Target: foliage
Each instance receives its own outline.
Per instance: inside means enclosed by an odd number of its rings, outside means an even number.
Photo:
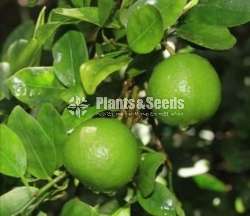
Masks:
[[[141,215],[166,216],[203,215],[208,216],[221,215],[234,216],[240,214],[250,215],[250,151],[248,143],[250,130],[249,121],[250,110],[249,89],[249,55],[250,41],[233,48],[237,41],[230,29],[250,22],[250,1],[242,0],[118,0],[59,0],[41,9],[41,1],[29,0],[22,10],[28,15],[40,10],[35,22],[31,17],[23,21],[12,31],[1,45],[0,80],[0,178],[1,184],[0,215],[77,215],[126,216]],[[146,89],[148,80],[153,68],[165,58],[175,54],[193,51],[209,58],[221,70],[220,75],[223,85],[223,103],[218,113],[212,120],[186,129],[165,125],[157,122],[154,117],[134,114],[139,110],[133,110],[132,115],[123,110],[117,115],[117,110],[96,109],[94,97],[103,96],[111,98],[130,98],[137,99]],[[83,122],[99,116],[111,117],[115,116],[125,123],[138,137],[142,153],[139,169],[132,182],[113,194],[96,194],[84,187],[79,181],[69,174],[63,165],[62,147],[69,134]],[[150,128],[150,141],[143,144],[144,137],[135,131],[137,126]],[[209,160],[211,165],[191,166],[201,159]],[[87,98],[89,106],[82,112],[78,109],[84,105],[84,101],[77,101],[83,97]],[[1,12],[8,3],[3,2],[0,6]],[[205,170],[192,174],[198,167]],[[107,173],[107,178],[113,177]]]

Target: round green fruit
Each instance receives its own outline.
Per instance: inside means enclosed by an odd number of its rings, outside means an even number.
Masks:
[[[81,124],[69,137],[64,146],[64,164],[67,170],[82,183],[90,189],[99,192],[113,192],[131,181],[137,169],[139,158],[139,149],[137,140],[127,127],[118,120],[114,119],[97,118],[99,119],[92,119]]]
[[[176,125],[184,127],[200,122],[212,116],[217,110],[221,100],[221,84],[218,76],[212,65],[205,59],[195,54],[185,53],[187,54],[177,54],[165,60],[156,66],[149,81],[148,90],[148,95],[153,97],[154,101],[163,101],[160,107],[154,107],[154,112],[159,120],[170,125]]]

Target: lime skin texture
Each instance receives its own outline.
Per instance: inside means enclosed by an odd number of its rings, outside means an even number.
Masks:
[[[176,126],[186,127],[190,125],[204,121],[214,115],[218,108],[221,100],[221,84],[218,76],[212,65],[204,58],[198,55],[189,53],[183,53],[181,54],[177,54],[163,61],[156,66],[150,78],[148,86],[148,95],[156,99],[174,99],[172,98],[182,99],[184,103],[184,107],[181,109],[174,109],[170,107],[166,107],[158,109],[154,109],[154,112],[159,120],[169,125]]]
[[[66,168],[72,175],[80,180],[80,182],[90,189],[96,192],[100,192],[111,193],[124,186],[132,180],[136,172],[139,161],[140,153],[137,139],[125,125],[118,120],[114,119],[96,118],[87,121],[81,124],[69,137],[64,146],[64,164]]]

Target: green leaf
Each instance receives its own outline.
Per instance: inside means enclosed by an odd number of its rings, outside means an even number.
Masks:
[[[16,134],[10,129],[6,126],[2,124],[1,126],[0,124],[0,172],[5,175],[8,175],[14,177],[23,177],[26,171],[27,165],[27,157],[25,149],[22,142]]]
[[[198,186],[202,189],[205,189],[218,192],[226,192],[228,191],[228,187],[220,180],[214,176],[210,174],[201,174],[203,175],[194,176],[193,179]]]
[[[93,59],[88,61],[81,66],[80,70],[81,80],[85,90],[87,94],[91,95],[95,93],[97,86],[110,75],[115,72],[120,70],[126,66],[127,66],[131,59],[126,56],[124,57],[125,56],[114,59],[116,58],[105,57],[97,59]]]
[[[74,86],[75,84],[80,83],[80,67],[82,63],[88,60],[88,52],[86,44],[85,39],[82,33],[75,31],[70,31],[66,33],[65,33],[56,43],[53,48],[54,66],[55,73],[58,78],[65,86],[70,87]]]
[[[53,10],[54,15],[55,14],[58,14],[63,16],[87,22],[94,24],[98,26],[102,26],[101,25],[99,20],[98,9],[97,7],[84,7],[82,8],[57,8]]]
[[[180,16],[182,15],[185,4],[186,6],[187,0],[153,0],[155,1],[149,0],[138,0],[132,7],[139,7],[144,4],[149,4],[155,6],[159,11],[162,17],[163,21],[164,29],[166,29],[170,27],[175,24]]]
[[[114,0],[100,0],[102,1],[98,1],[98,7],[99,21],[102,26],[104,25],[110,16],[113,9],[115,5],[115,4]]]
[[[226,27],[207,24],[197,19],[189,18],[187,19],[186,19],[184,24],[181,25],[177,30],[177,34],[179,37],[191,42],[210,49],[219,50],[224,50],[232,48],[235,45],[236,41],[235,37],[234,37]]]
[[[34,187],[17,187],[6,193],[0,196],[0,215],[5,216],[9,216],[16,215],[17,212],[22,209],[22,207],[28,203],[38,191],[38,189]]]
[[[27,154],[27,158],[28,164],[27,171],[31,174],[38,178],[45,179],[52,175],[56,167],[56,151],[55,147],[53,143],[37,121],[30,115],[25,112],[21,107],[17,106],[12,112],[9,117],[8,126],[19,136],[23,143]]]
[[[81,8],[57,8],[52,11],[50,19],[51,22],[57,22],[59,21],[66,24],[69,23],[78,21],[82,21],[91,23],[100,27],[102,27],[102,23],[100,21],[99,16],[99,12],[98,7],[83,7]],[[120,28],[120,24],[119,24],[116,19],[112,20],[105,25],[105,27],[110,28]],[[60,18],[60,16],[65,17],[64,19],[62,18]]]
[[[80,117],[74,112],[76,111],[72,111],[68,110],[70,109],[68,106],[68,108],[64,110],[62,117],[63,120],[65,125],[66,125],[67,131],[71,131],[83,122],[88,120],[92,118],[98,114],[104,111],[104,109],[97,109],[94,105],[93,107],[89,107],[84,110],[82,110]]]
[[[164,162],[166,160],[165,155],[161,153],[154,152],[152,153],[145,153],[141,156],[141,160],[139,168],[138,175],[137,179],[138,187],[143,197],[146,197],[150,195],[153,191],[155,186],[155,182],[156,174],[159,168]]]
[[[113,216],[130,216],[131,215],[130,211],[131,213],[130,207],[124,207],[119,209],[113,214],[111,215]]]
[[[63,91],[61,95],[61,98],[68,104],[70,100],[74,97],[78,97],[83,98],[85,95],[83,88],[81,84],[77,85],[76,85]]]
[[[7,87],[5,82],[7,78],[11,75],[10,68],[10,67],[9,63],[5,62],[1,62],[0,65],[0,101],[6,97],[7,98],[9,98],[9,94],[8,87]]]
[[[7,38],[3,46],[2,52],[5,53],[7,52],[7,50],[11,44],[15,41],[20,40],[18,39],[30,40],[32,37],[34,29],[34,24],[32,20],[27,20],[27,21],[21,24],[12,31]]]
[[[157,9],[153,6],[149,5],[144,5],[144,6],[137,8],[131,12],[128,19],[127,30],[127,35],[128,43],[130,47],[134,52],[142,54],[148,53],[152,51],[157,45],[161,40],[163,36],[163,22],[160,14]]]
[[[80,216],[78,215],[85,216],[98,216],[98,215],[95,209],[87,204],[83,202],[76,198],[67,202],[64,206],[60,215],[61,216]]]
[[[199,19],[213,25],[221,25],[231,27],[241,25],[246,23],[250,21],[250,1],[242,0],[229,0],[231,1],[223,0],[201,0],[201,1],[192,11],[191,9],[190,15],[193,16],[193,15]]]
[[[62,165],[62,151],[63,147],[62,147],[66,139],[66,129],[60,115],[54,107],[50,104],[43,104],[40,108],[36,117],[38,121],[53,142],[55,146],[56,150],[57,161],[57,165],[58,167]]]
[[[90,6],[91,0],[71,0],[72,4],[76,7],[80,7],[78,8],[83,7]]]
[[[10,45],[10,49],[14,49],[12,50],[14,51],[7,51],[13,53],[12,55],[13,59],[11,61],[11,72],[14,73],[23,68],[23,67],[34,66],[38,61],[40,57],[41,47],[38,41],[39,40],[33,39],[27,43],[25,42],[23,40],[23,43],[15,45],[12,45],[15,47],[13,48]],[[17,51],[20,53],[22,53],[22,55],[17,55]],[[16,54],[16,59],[14,59],[14,58]]]
[[[17,59],[20,54],[20,52],[21,54],[27,45],[28,45],[29,41],[24,39],[21,39],[14,41],[9,47],[6,52],[3,56],[3,60],[7,62],[12,66],[13,65],[15,65]]]
[[[145,211],[147,211],[150,215],[157,216],[176,216],[176,207],[178,204],[178,200],[177,202],[176,198],[172,192],[165,186],[159,183],[156,183],[155,189],[153,193],[150,197],[146,198],[144,198],[139,192],[138,197],[138,199],[139,203]]]
[[[32,67],[28,68],[24,68],[8,79],[8,86],[12,94],[19,100],[27,104],[32,107],[38,105],[42,103],[49,102],[54,104],[58,104],[61,100],[59,96],[64,89],[64,88],[55,77],[54,71],[52,67]]]
[[[45,23],[45,17],[46,7],[43,7],[40,12],[37,19],[34,31],[33,37],[36,38],[37,38],[38,34],[36,33],[38,33],[38,29],[42,27]]]

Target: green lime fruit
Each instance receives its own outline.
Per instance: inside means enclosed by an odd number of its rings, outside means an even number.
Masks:
[[[82,183],[90,189],[97,192],[112,192],[120,188],[130,182],[133,178],[137,169],[139,161],[139,147],[136,138],[126,126],[118,120],[114,119],[97,118],[89,120],[81,124],[69,137],[64,146],[64,164],[67,170]]]
[[[177,54],[165,60],[156,66],[149,81],[148,90],[148,95],[153,98],[154,104],[153,110],[159,120],[170,125],[185,127],[205,120],[211,117],[217,110],[221,100],[221,86],[219,78],[214,68],[206,59],[195,54],[186,53],[184,54]]]

